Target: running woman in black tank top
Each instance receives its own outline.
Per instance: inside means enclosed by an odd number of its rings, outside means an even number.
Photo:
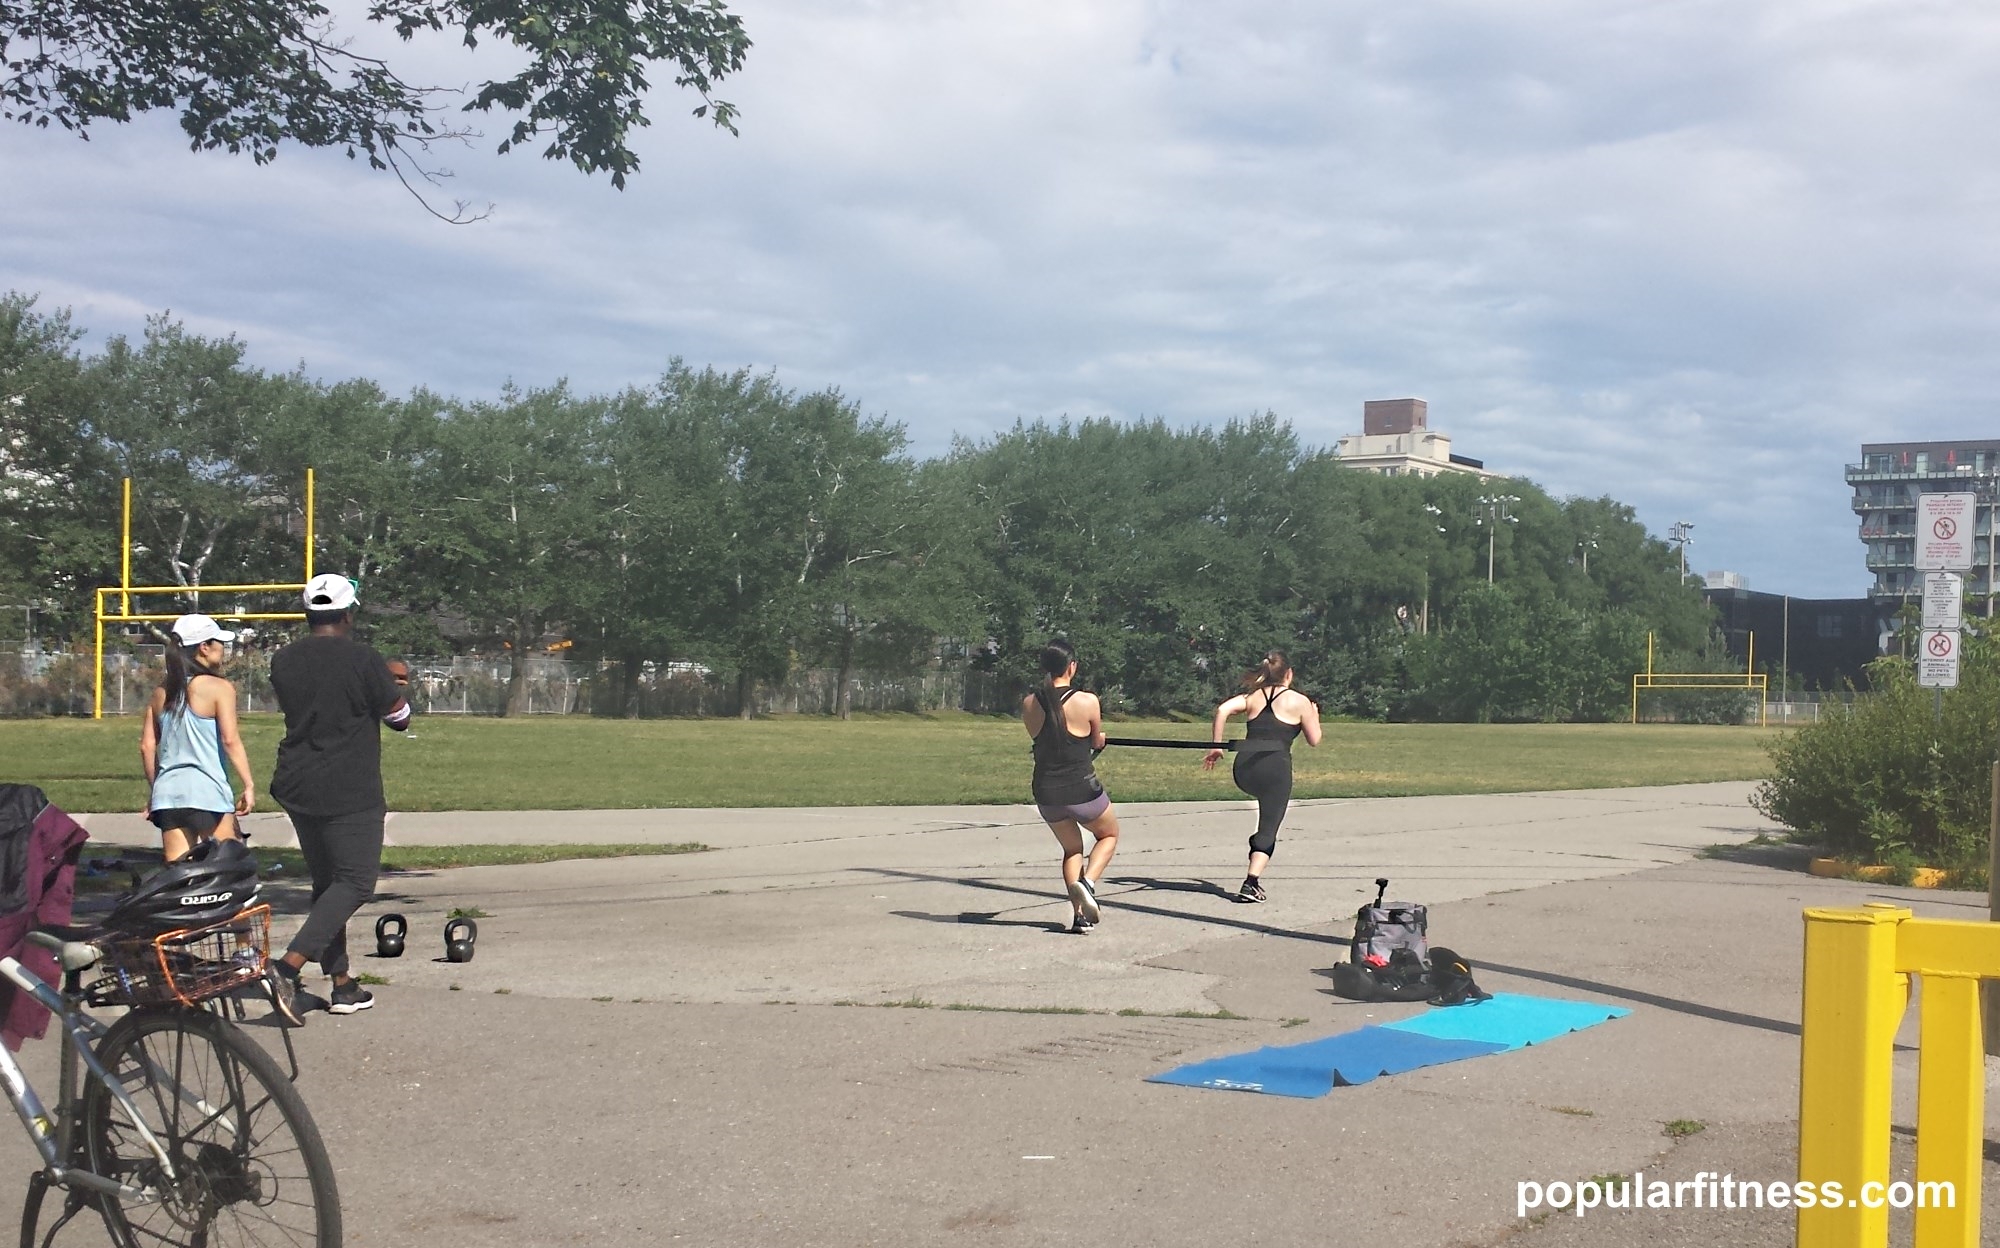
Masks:
[[[1041,666],[1048,680],[1022,702],[1023,722],[1033,741],[1034,771],[1032,789],[1041,817],[1048,823],[1063,852],[1062,875],[1073,910],[1072,933],[1089,932],[1102,918],[1094,889],[1115,852],[1119,825],[1109,797],[1093,772],[1092,756],[1104,743],[1099,702],[1094,695],[1074,688],[1075,651],[1066,640],[1053,639],[1042,651]],[[1096,839],[1087,856],[1081,839],[1084,828]]]
[[[1232,778],[1239,789],[1257,799],[1259,810],[1257,831],[1249,839],[1250,851],[1246,876],[1234,900],[1257,903],[1267,899],[1260,878],[1275,850],[1278,831],[1287,810],[1292,788],[1290,751],[1293,741],[1303,734],[1309,745],[1317,746],[1322,738],[1317,707],[1309,698],[1290,688],[1294,673],[1284,652],[1273,649],[1243,681],[1249,691],[1217,706],[1212,727],[1212,742],[1222,742],[1228,718],[1239,713],[1248,716],[1245,739],[1237,746]],[[1211,770],[1225,751],[1217,747],[1204,755],[1203,768]]]

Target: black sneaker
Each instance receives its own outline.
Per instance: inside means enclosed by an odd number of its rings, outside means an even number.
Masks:
[[[374,1003],[372,994],[357,980],[351,980],[344,984],[335,983],[326,1006],[328,1012],[337,1015],[353,1014],[372,1007]]]
[[[1096,924],[1084,919],[1080,914],[1074,918],[1072,926],[1069,930],[1070,934],[1082,935],[1087,934],[1094,930]]]
[[[1076,883],[1068,886],[1068,892],[1079,916],[1087,922],[1093,925],[1101,921],[1101,910],[1092,885],[1087,877],[1080,877]]]
[[[307,1003],[318,999],[299,988],[299,973],[281,960],[274,958],[269,961],[265,973],[265,980],[275,1011],[289,1026],[304,1026],[303,1015],[311,1008]]]
[[[1234,900],[1240,903],[1260,903],[1267,901],[1267,895],[1258,880],[1254,877],[1247,876]]]

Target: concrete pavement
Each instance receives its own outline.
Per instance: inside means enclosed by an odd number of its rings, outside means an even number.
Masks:
[[[1100,931],[1064,936],[1051,839],[1025,808],[605,813],[586,816],[399,816],[398,839],[481,840],[701,840],[713,853],[395,875],[355,927],[392,908],[412,917],[411,954],[363,966],[390,979],[376,1011],[343,1020],[319,1016],[299,1035],[306,1093],[339,1164],[352,1244],[716,1244],[1318,1244],[1387,1235],[1409,1245],[1789,1243],[1788,1216],[1678,1213],[1516,1220],[1515,1183],[1615,1173],[1732,1170],[1740,1178],[1791,1179],[1801,907],[1897,897],[1926,912],[1979,918],[1984,899],[1818,880],[1797,871],[1797,854],[1750,848],[1716,860],[1696,855],[1766,831],[1735,784],[1645,790],[1301,803],[1288,823],[1264,907],[1229,903],[1253,817],[1238,803],[1129,807]],[[1346,920],[1380,873],[1432,909],[1433,938],[1470,956],[1485,987],[1628,1004],[1633,1016],[1540,1047],[1389,1078],[1310,1102],[1148,1085],[1143,1076],[1184,1061],[1312,1038],[1424,1008],[1357,1005],[1331,997],[1325,970],[1345,955]],[[435,963],[444,911],[457,904],[489,911],[472,964]],[[1700,1120],[1708,1129],[1678,1146],[1661,1131],[1670,1119]],[[1898,1118],[1907,1126],[1912,1093],[1904,1068]]]

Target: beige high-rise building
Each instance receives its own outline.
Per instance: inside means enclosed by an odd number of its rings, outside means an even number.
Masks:
[[[1363,433],[1339,438],[1334,452],[1345,466],[1390,476],[1436,476],[1448,473],[1466,474],[1485,480],[1503,475],[1485,469],[1483,461],[1451,453],[1451,436],[1427,428],[1427,403],[1419,398],[1365,401]]]

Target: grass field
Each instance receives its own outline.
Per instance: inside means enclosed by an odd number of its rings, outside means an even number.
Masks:
[[[1028,800],[1029,742],[1018,721],[996,717],[883,715],[842,722],[805,716],[754,720],[612,720],[575,717],[420,719],[408,737],[384,732],[384,773],[392,809],[437,810],[1020,803]],[[1765,746],[1780,730],[1664,725],[1472,725],[1329,723],[1321,748],[1295,747],[1296,797],[1508,792],[1756,779],[1769,773]],[[138,720],[0,720],[0,780],[39,784],[59,806],[78,812],[139,809],[144,797],[137,752]],[[1117,801],[1235,799],[1226,759],[1212,774],[1199,769],[1200,752],[1113,747],[1098,760],[1099,773]],[[282,723],[273,715],[245,718],[246,744],[261,787],[266,792]],[[1200,724],[1124,722],[1111,734],[1205,739]]]

